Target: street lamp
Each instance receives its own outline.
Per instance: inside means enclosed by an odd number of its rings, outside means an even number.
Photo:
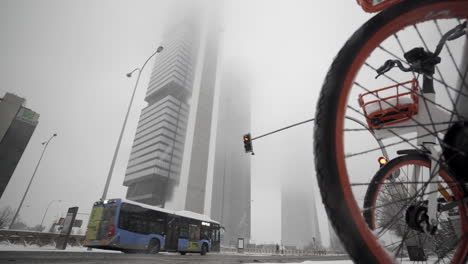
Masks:
[[[50,201],[43,215],[40,226],[42,227],[40,228],[42,228],[44,220],[50,206],[53,202],[62,202],[62,200],[54,200]]]
[[[20,210],[27,194],[35,175],[37,171],[41,161],[47,148],[47,147],[52,139],[58,135],[55,132],[47,141],[43,142],[42,141],[43,148],[42,155],[41,153],[40,159],[39,159],[32,176],[30,180],[26,190],[16,211],[14,216],[9,226],[9,229],[11,229],[18,216]]]
[[[108,190],[112,174],[113,171],[120,146],[128,118],[130,112],[134,97],[139,81],[142,71],[150,59],[163,50],[163,46],[159,46],[155,52],[150,56],[147,59],[141,68],[137,68],[130,72],[125,75],[130,78],[135,71],[138,71],[138,75],[133,91],[124,121],[116,147],[114,153],[111,165],[108,174],[101,199],[101,200],[105,200],[107,195]]]

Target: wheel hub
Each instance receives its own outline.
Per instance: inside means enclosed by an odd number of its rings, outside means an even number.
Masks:
[[[429,221],[429,217],[427,214],[428,210],[427,206],[423,205],[411,205],[407,210],[406,212],[405,219],[408,226],[412,229],[422,233],[427,233],[432,235],[435,234],[435,233],[437,229],[437,225],[431,225]]]

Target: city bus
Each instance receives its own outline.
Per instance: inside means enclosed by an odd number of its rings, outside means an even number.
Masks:
[[[84,243],[84,247],[114,250],[119,250],[125,253],[142,253],[155,254],[161,251],[178,252],[183,255],[187,253],[199,253],[204,256],[207,252],[220,252],[220,223],[215,221],[204,215],[186,211],[173,211],[162,208],[147,205],[123,199],[109,199],[111,200],[98,201],[94,203],[88,224]]]

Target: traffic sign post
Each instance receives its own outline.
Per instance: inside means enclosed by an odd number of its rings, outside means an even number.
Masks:
[[[66,248],[68,241],[73,225],[74,225],[76,216],[78,212],[78,207],[72,207],[68,209],[68,210],[66,218],[63,221],[63,227],[57,241],[56,245],[56,249],[60,249],[62,250],[66,249]]]

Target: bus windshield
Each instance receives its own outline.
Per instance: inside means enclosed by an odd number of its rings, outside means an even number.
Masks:
[[[88,225],[88,229],[86,235],[86,240],[97,240],[101,239],[106,238],[109,231],[114,223],[116,213],[117,209],[117,204],[101,204],[99,205],[95,205],[92,210],[89,221]]]

